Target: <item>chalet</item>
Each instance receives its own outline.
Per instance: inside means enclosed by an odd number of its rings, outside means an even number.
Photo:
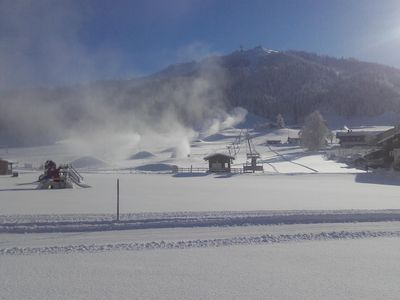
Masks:
[[[400,169],[400,127],[396,127],[386,131],[375,134],[374,137],[369,144],[369,151],[363,155],[355,161],[356,165],[375,168],[382,167],[392,167],[396,169]]]
[[[392,165],[395,169],[400,169],[400,127],[396,127],[379,134],[377,137],[377,141],[376,143],[379,148],[382,149],[382,157],[386,165]]]
[[[366,146],[370,145],[375,142],[376,138],[380,132],[374,131],[352,131],[350,130],[346,132],[338,132],[336,133],[336,137],[339,141],[340,146],[343,147]]]
[[[13,163],[6,160],[0,159],[0,175],[11,175],[12,173],[12,165]]]
[[[231,162],[235,159],[232,156],[220,153],[214,153],[204,157],[204,161],[205,160],[209,162],[209,172],[231,172]]]

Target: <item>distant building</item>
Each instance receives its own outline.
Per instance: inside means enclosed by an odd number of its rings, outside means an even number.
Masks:
[[[220,153],[215,153],[204,157],[204,161],[205,160],[209,162],[209,172],[231,172],[231,163],[234,158],[232,156]]]
[[[368,139],[366,144],[369,151],[356,161],[359,165],[363,165],[366,167],[378,168],[379,167],[393,167],[396,169],[400,169],[400,127],[396,127],[383,132],[378,132],[373,135],[373,138]]]
[[[382,149],[382,157],[386,165],[392,165],[395,169],[400,169],[400,127],[396,127],[379,134],[377,137],[376,145]]]
[[[338,132],[336,133],[336,137],[339,141],[340,146],[343,147],[366,146],[371,144],[375,144],[376,138],[380,132],[374,131],[352,131],[350,130],[346,132]]]
[[[266,145],[280,145],[282,143],[281,140],[267,140],[266,143]]]
[[[288,137],[287,143],[291,145],[300,145],[300,138],[298,137]]]
[[[354,164],[359,167],[367,168],[392,168],[400,170],[400,127],[398,126],[385,131],[358,131],[354,132],[350,130],[346,132],[338,132],[336,136],[340,141],[341,146],[334,150],[334,156],[340,157],[345,159],[349,159],[349,162]]]
[[[6,160],[0,159],[0,175],[11,175],[12,173],[12,165],[13,163]]]

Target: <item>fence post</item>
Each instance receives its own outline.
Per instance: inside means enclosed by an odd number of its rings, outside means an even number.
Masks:
[[[119,178],[117,178],[117,219],[118,223],[120,219],[119,216]]]

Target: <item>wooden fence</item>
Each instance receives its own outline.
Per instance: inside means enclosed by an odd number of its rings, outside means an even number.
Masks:
[[[214,173],[219,173],[217,172],[210,172],[208,168],[197,168],[193,167],[185,168],[177,167],[173,169],[174,174],[175,173],[209,173],[207,172]],[[243,173],[243,169],[241,168],[231,168],[230,171],[230,173],[240,174]],[[222,170],[221,173],[224,173]]]

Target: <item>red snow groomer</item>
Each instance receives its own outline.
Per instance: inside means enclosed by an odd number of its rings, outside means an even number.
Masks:
[[[63,175],[62,169],[63,171],[63,166],[57,167],[54,161],[50,160],[47,160],[44,165],[44,172],[43,174],[39,176],[39,184],[37,188],[40,189],[55,189],[72,188],[72,184],[68,181],[67,177]]]
[[[39,182],[37,189],[59,189],[72,188],[74,183],[75,184],[81,187],[90,187],[83,183],[83,177],[70,165],[61,165],[57,168],[55,162],[51,160],[47,160],[44,165],[44,174],[40,175],[38,180]]]

